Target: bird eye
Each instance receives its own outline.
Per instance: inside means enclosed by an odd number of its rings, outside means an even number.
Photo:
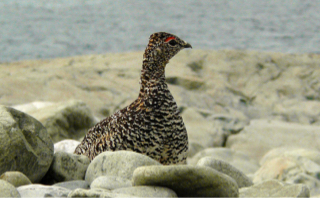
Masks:
[[[168,43],[172,46],[176,46],[174,45],[178,44],[176,40],[170,40]]]

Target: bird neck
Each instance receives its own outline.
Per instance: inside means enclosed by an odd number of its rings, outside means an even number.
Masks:
[[[140,83],[140,96],[144,94],[148,89],[149,91],[151,87],[158,86],[162,84],[165,84],[165,67],[167,63],[168,62],[160,61],[154,61],[154,59],[150,60],[149,59],[145,59],[144,58],[141,72]]]

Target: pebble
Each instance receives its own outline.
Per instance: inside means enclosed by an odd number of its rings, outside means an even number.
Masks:
[[[45,182],[49,183],[53,183],[65,181],[78,180],[83,180],[90,162],[89,158],[87,156],[81,155],[72,154],[64,152],[59,151],[54,154],[54,157],[51,165],[46,175],[46,178],[50,178]],[[53,181],[49,180],[53,179]]]
[[[211,168],[202,166],[180,165],[169,165],[167,166],[148,166],[140,167],[135,170],[133,174],[133,185],[136,186],[146,185],[153,186],[161,186],[166,187],[173,190],[180,197],[238,197],[238,188],[237,184],[234,179]]]
[[[197,164],[197,166],[206,166],[214,169],[229,176],[234,179],[237,183],[239,188],[246,187],[253,185],[253,183],[250,178],[249,178],[242,172],[230,164],[224,161],[215,159],[216,158],[210,157],[206,157],[201,159],[200,159]]]
[[[116,188],[130,187],[132,186],[132,182],[130,180],[126,179],[116,176],[100,176],[93,180],[93,181],[90,186],[91,189],[96,188],[100,188],[109,190],[118,189]]]
[[[0,197],[21,197],[19,192],[18,191],[15,187],[16,186],[14,186],[8,182],[4,180],[0,179]]]
[[[0,176],[0,179],[4,180],[10,183],[16,187],[18,187],[23,185],[27,185],[32,183],[29,178],[22,173],[18,171],[8,171],[4,173]]]
[[[75,197],[94,197],[115,198],[117,197],[136,198],[138,198],[129,194],[124,194],[114,193],[108,190],[102,189],[87,189],[89,190],[78,188],[80,189],[76,189],[69,193],[68,197],[72,198]]]
[[[250,174],[255,172],[260,168],[259,164],[256,160],[252,159],[247,155],[241,152],[236,151],[228,148],[218,147],[216,148],[208,148],[199,152],[193,157],[189,159],[188,158],[188,163],[192,165],[194,165],[198,163],[198,161],[204,157],[212,157],[218,160],[222,160],[230,164],[246,174]]]
[[[59,151],[60,151],[73,154],[75,150],[75,149],[80,143],[80,141],[78,141],[70,139],[67,139],[60,141],[54,144],[54,153],[58,152]]]
[[[160,163],[145,155],[130,151],[119,151],[113,152],[107,151],[100,154],[92,160],[89,165],[85,176],[85,180],[90,184],[92,183],[94,179],[98,178],[100,176],[116,176],[131,180],[133,172],[137,167],[144,166],[157,165],[161,165]]]
[[[165,187],[155,186],[133,186],[135,187],[131,187],[119,188],[112,191],[114,193],[124,194],[128,194],[133,196],[142,197],[177,197],[177,195],[174,191],[170,189]]]
[[[242,188],[239,190],[240,194],[240,197],[310,197],[310,193],[308,188],[306,185],[300,184],[285,184],[277,180],[269,180],[262,183],[254,185],[250,187]]]
[[[57,186],[65,188],[72,190],[74,190],[78,188],[87,189],[91,188],[90,187],[88,183],[84,180],[75,180],[71,181],[68,181],[56,183],[52,186]]]
[[[69,189],[57,186],[49,186],[38,184],[29,184],[31,185],[26,185],[18,187],[17,189],[21,196],[22,197],[67,197],[69,193],[71,190]]]

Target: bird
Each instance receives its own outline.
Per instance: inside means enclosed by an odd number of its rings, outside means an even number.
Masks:
[[[142,67],[140,79],[140,89],[138,98],[125,108],[117,111],[112,115],[104,119],[88,130],[88,132],[80,143],[76,148],[73,154],[83,155],[87,156],[91,161],[99,154],[106,151],[116,151],[125,150],[140,153],[148,156],[164,165],[181,164],[186,164],[188,145],[188,137],[186,128],[176,103],[168,87],[165,77],[165,69],[170,59],[176,55],[181,50],[185,48],[193,48],[190,44],[173,34],[164,32],[157,32],[150,35],[148,44],[143,55]]]

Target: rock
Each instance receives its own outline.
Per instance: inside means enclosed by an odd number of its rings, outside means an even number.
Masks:
[[[130,187],[132,186],[132,184],[130,180],[115,176],[101,176],[95,179],[94,179],[90,186],[91,189],[96,188],[100,188],[104,189],[111,190],[119,188]]]
[[[70,191],[72,190],[61,187],[55,186],[48,186],[37,184],[30,184],[32,185],[27,185],[18,187],[17,189],[21,196],[22,197],[67,197]]]
[[[57,186],[65,188],[72,190],[74,190],[78,188],[87,189],[91,188],[90,187],[88,183],[84,180],[74,180],[72,181],[60,182],[53,185],[53,186]]]
[[[113,192],[115,193],[126,194],[139,197],[177,197],[177,195],[174,191],[170,189],[165,187],[155,186],[137,186],[133,187],[119,188],[112,191]]]
[[[66,139],[82,139],[84,135],[89,131],[87,130],[99,121],[99,120],[93,116],[92,112],[84,102],[71,100],[72,101],[62,102],[58,103],[52,106],[42,110],[35,113],[35,116],[39,116],[39,121],[44,123],[44,125],[47,129],[54,142],[57,142]],[[51,112],[51,115],[48,115],[47,112]],[[54,108],[57,111],[53,111]]]
[[[137,198],[131,195],[126,194],[112,193],[111,191],[103,189],[91,189],[87,190],[79,188],[80,189],[75,189],[75,190],[69,193],[68,197],[72,198],[75,197],[103,197],[107,198],[124,197],[128,197]]]
[[[244,128],[239,134],[233,135],[228,138],[226,145],[226,147],[239,151],[243,152],[256,160],[260,160],[262,156],[270,150],[277,147],[284,146],[290,146],[294,145],[296,147],[315,149],[320,150],[320,126],[304,125],[293,123],[289,123],[280,121],[270,120],[266,120],[262,119],[260,120],[251,120],[249,125]]]
[[[9,107],[0,106],[0,174],[1,174],[7,171],[19,171],[26,175],[32,182],[39,182],[46,173],[49,168],[53,158],[53,143],[46,130],[40,122],[26,114]]]
[[[30,103],[25,104],[15,105],[11,107],[13,108],[20,111],[25,113],[32,112],[45,107],[50,106],[55,104],[52,102],[35,101]]]
[[[32,183],[27,176],[26,176],[22,173],[18,171],[8,171],[4,173],[0,176],[0,179],[4,180],[10,183],[16,187],[22,186],[23,185],[27,185]]]
[[[62,152],[59,151],[54,154],[54,157],[51,165],[47,173],[46,178],[51,178],[55,181],[53,182],[58,182],[76,180],[83,180],[85,176],[88,165],[89,167],[90,161],[88,157],[83,155],[79,155]]]
[[[93,180],[100,176],[116,176],[120,177],[131,180],[133,172],[136,168],[141,166],[160,165],[160,163],[145,155],[130,151],[120,151],[112,152],[108,151],[98,155],[98,156],[93,159],[88,167],[85,177],[85,179],[90,185]]]
[[[65,139],[67,140],[63,140],[58,142],[54,144],[54,153],[59,152],[57,151],[62,151],[64,152],[73,154],[75,150],[75,148],[81,143],[78,141],[70,139]]]
[[[179,197],[185,197],[183,196],[192,197],[234,197],[238,196],[238,187],[236,182],[232,178],[213,169],[208,167],[195,166],[187,165],[169,165],[167,166],[148,166],[140,167],[135,170],[133,174],[133,185],[136,186],[144,185],[153,186],[162,186],[171,189],[176,192]]]
[[[234,179],[237,183],[239,188],[246,187],[253,185],[252,181],[243,173],[239,170],[228,163],[221,160],[218,160],[213,157],[205,157],[203,158],[202,158],[198,161],[197,166],[206,166],[214,169],[229,176]]]
[[[253,159],[252,159],[247,155],[241,152],[236,151],[228,148],[208,148],[198,153],[192,158],[188,159],[188,163],[192,165],[193,165],[197,164],[200,159],[204,157],[212,157],[218,160],[222,160],[229,163],[241,171],[246,174],[250,174],[255,172],[259,169],[259,165],[257,161]]]
[[[70,100],[71,101],[57,103],[50,105],[31,111],[26,112],[41,122],[46,128],[50,136],[55,143],[62,140],[67,139],[78,139],[84,136],[89,128],[94,125],[97,121],[93,116],[90,110],[85,103],[80,101]]]
[[[222,146],[224,142],[224,131],[220,128],[215,128],[213,124],[194,109],[192,108],[188,108],[182,112],[181,117],[182,115],[188,134],[188,140],[199,144],[205,148],[209,147],[213,147]]]
[[[187,153],[187,163],[189,163],[189,159],[199,152],[205,148],[200,144],[197,142],[193,142],[192,140],[190,141],[189,139],[189,147]]]
[[[285,184],[279,181],[275,180],[270,180],[250,187],[242,188],[239,190],[240,194],[240,197],[309,197],[310,195],[309,188],[302,184],[297,184],[293,185]]]
[[[305,149],[294,149],[286,151],[282,148],[273,150],[266,154],[266,156],[262,159],[263,163],[260,169],[254,174],[253,181],[254,183],[258,183],[264,181],[272,179],[276,179],[290,183],[297,183],[306,184],[309,188],[312,195],[316,194],[320,192],[320,183],[319,179],[320,171],[320,164],[318,164],[306,157],[315,158],[317,161],[319,153]],[[282,150],[282,155],[276,155],[276,151],[280,152]]]
[[[195,77],[188,77],[172,76],[168,76],[166,79],[166,80],[168,84],[177,85],[182,87],[188,90],[195,90],[199,89],[205,85],[205,81],[204,83],[203,79]]]
[[[16,186],[14,186],[8,182],[4,180],[0,179],[0,197],[21,197],[19,193],[15,187]]]
[[[297,157],[302,156],[300,157],[305,157],[313,161],[318,164],[320,164],[320,152],[312,149],[299,148],[290,146],[291,147],[281,147],[275,148],[271,150],[264,155],[260,161],[260,165],[264,164],[265,162],[277,157]]]
[[[288,99],[283,101],[279,101],[279,103],[275,104],[273,108],[274,115],[276,115],[281,116],[282,120],[290,122],[297,122],[303,124],[305,124],[320,125],[320,117],[319,119],[320,111],[320,101],[314,100],[307,100],[301,101],[301,99],[295,98],[291,99]]]

